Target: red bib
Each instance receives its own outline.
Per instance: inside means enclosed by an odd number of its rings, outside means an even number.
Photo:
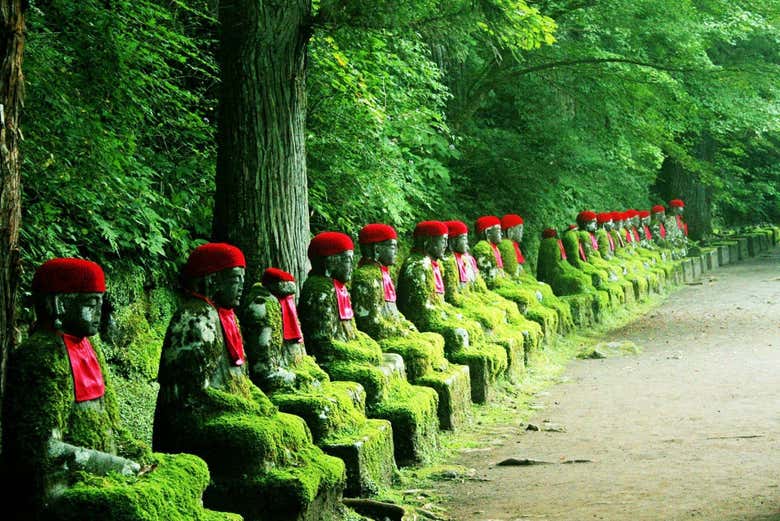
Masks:
[[[513,246],[514,246],[516,257],[517,262],[521,265],[525,263],[525,259],[522,253],[518,243],[514,241],[512,241]]]
[[[598,242],[595,236],[595,234],[591,233],[589,235],[591,243],[591,245],[595,252],[599,250],[598,246]]]
[[[234,310],[230,309],[217,307],[218,313],[226,342],[228,353],[234,365],[239,366],[243,365],[246,359],[243,346],[243,342],[240,330],[237,323]]]
[[[355,316],[351,305],[351,301],[349,293],[345,285],[341,282],[333,278],[333,283],[336,293],[339,316],[341,320],[350,320]]]
[[[503,268],[503,260],[500,252],[498,248],[495,244],[491,243],[489,243],[493,251],[496,261],[497,265],[499,268]]]
[[[444,294],[445,292],[444,284],[438,262],[431,260],[432,267],[434,279],[435,292],[439,294]]]
[[[607,234],[606,233],[609,243],[611,253],[615,251],[615,244],[613,239],[610,233],[608,231]]]
[[[466,283],[470,281],[468,272],[467,267],[463,258],[463,254],[454,251],[454,255],[458,269],[459,275],[459,279],[461,283]]]
[[[639,243],[641,241],[640,238],[639,234],[636,228],[631,228],[631,229],[635,242]]]
[[[396,302],[397,298],[395,288],[392,279],[386,266],[381,266],[382,277],[384,296],[384,300],[387,302]]]
[[[666,231],[665,227],[663,223],[660,223],[660,235],[662,239],[665,239],[666,235]]]
[[[100,365],[95,352],[87,337],[79,338],[71,335],[61,334],[67,350],[73,377],[75,401],[80,402],[88,401],[101,397],[105,394],[105,386]]]
[[[293,294],[291,294],[277,299],[281,306],[281,311],[283,331],[283,339],[286,341],[296,341],[299,343],[303,342],[303,337]]]
[[[587,261],[587,258],[583,247],[581,242],[578,239],[578,248],[580,257],[582,261]]]
[[[643,225],[644,232],[645,234],[645,238],[648,240],[652,240],[652,235],[650,230],[648,226],[647,225]]]
[[[629,229],[625,229],[625,235],[627,243],[632,243],[633,241],[633,237]]]
[[[564,246],[561,239],[557,240],[558,245],[561,255],[561,260],[567,260],[567,257]]]

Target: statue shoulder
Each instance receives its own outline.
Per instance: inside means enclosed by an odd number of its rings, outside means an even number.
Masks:
[[[486,240],[482,240],[477,242],[472,249],[472,254],[476,257],[488,256],[492,256],[492,250],[490,246]]]
[[[374,264],[367,264],[357,268],[353,273],[352,284],[352,289],[361,288],[380,288],[382,284],[382,273],[380,267]]]

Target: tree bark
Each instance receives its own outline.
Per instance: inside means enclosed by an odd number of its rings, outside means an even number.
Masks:
[[[305,87],[306,48],[310,35],[311,0],[287,0],[280,2],[261,0],[224,0],[220,2],[221,45],[219,57],[222,79],[218,118],[218,153],[213,235],[216,240],[228,242],[241,248],[247,259],[247,286],[258,281],[265,267],[274,266],[292,272],[300,282],[308,270],[306,251],[309,240],[309,223],[305,141],[306,94]]]
[[[2,350],[2,361],[0,365],[0,405],[4,394],[7,357],[15,340],[15,313],[17,286],[19,270],[18,239],[21,216],[20,189],[20,162],[18,145],[22,138],[19,123],[24,87],[22,64],[25,39],[25,13],[28,3],[24,0],[0,0],[0,79],[0,346]]]
[[[686,171],[680,163],[668,157],[662,165],[662,175],[665,179],[664,185],[665,200],[668,204],[669,200],[676,198],[682,199],[685,204],[684,218],[689,228],[689,237],[694,240],[700,240],[711,232],[711,198],[709,189],[700,180],[697,174]],[[700,148],[697,152],[704,160],[708,160],[707,151]]]

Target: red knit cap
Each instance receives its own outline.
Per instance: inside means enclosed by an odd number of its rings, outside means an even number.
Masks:
[[[629,219],[634,217],[638,215],[638,213],[637,211],[632,209],[627,209],[623,214],[625,219]]]
[[[44,263],[35,272],[32,282],[32,290],[37,293],[102,293],[106,291],[104,273],[102,269],[97,263],[87,260],[72,258],[55,258]]]
[[[422,221],[417,224],[412,235],[415,237],[427,236],[428,237],[436,237],[443,236],[448,234],[448,228],[446,224],[440,221]]]
[[[597,215],[597,221],[599,224],[603,224],[608,222],[613,219],[612,214],[611,212],[602,212]]]
[[[448,229],[448,236],[453,237],[468,234],[468,228],[464,222],[455,220],[456,221],[446,221],[445,223]]]
[[[373,223],[365,226],[359,231],[358,238],[360,244],[369,244],[381,242],[393,239],[397,239],[397,234],[394,228],[390,225],[378,223]]]
[[[685,207],[685,205],[683,201],[679,199],[674,199],[669,202],[669,206],[672,207]]]
[[[654,205],[652,208],[652,212],[655,213],[664,213],[665,211],[665,207],[662,205]]]
[[[596,213],[587,210],[579,213],[577,217],[577,223],[586,223],[597,219]]]
[[[638,212],[639,217],[642,218],[646,218],[650,216],[650,212],[646,210],[642,210]]]
[[[238,267],[246,268],[246,264],[244,256],[240,249],[227,243],[206,243],[196,248],[191,253],[183,269],[183,274],[188,277],[199,277],[218,272],[226,269]]]
[[[476,227],[477,233],[481,234],[483,232],[488,228],[498,225],[499,226],[501,225],[501,221],[498,217],[494,216],[482,216],[477,219],[476,223]]]
[[[612,212],[612,217],[613,221],[617,222],[618,221],[623,221],[626,219],[626,215],[622,212],[621,212],[616,211]]]
[[[522,225],[525,223],[522,217],[516,214],[505,214],[501,219],[501,224],[502,230],[506,230],[515,226]]]
[[[543,230],[542,235],[543,238],[553,238],[557,237],[557,232],[555,229],[551,228],[546,228],[548,229]]]
[[[316,257],[324,257],[339,254],[349,250],[354,250],[354,245],[351,239],[348,235],[338,232],[322,232],[315,236],[311,241],[308,248],[307,255],[310,260]]]
[[[266,269],[263,274],[261,280],[262,284],[266,286],[274,282],[294,282],[295,280],[294,276],[287,272],[277,268],[272,267]]]

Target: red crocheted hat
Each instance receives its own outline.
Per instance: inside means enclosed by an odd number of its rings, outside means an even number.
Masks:
[[[623,213],[624,217],[624,218],[629,219],[634,217],[638,215],[638,213],[636,210],[632,209],[628,209]]]
[[[39,293],[102,293],[106,291],[104,273],[102,269],[97,263],[87,260],[72,258],[55,258],[46,262],[39,267],[34,274],[32,282],[32,291]]]
[[[227,269],[237,267],[246,268],[246,262],[243,254],[239,248],[226,243],[206,243],[194,249],[191,253],[183,269],[183,274],[188,277],[199,277],[218,272]]]
[[[271,267],[265,270],[262,275],[261,280],[262,284],[266,286],[274,282],[293,282],[296,280],[292,274],[277,268]]]
[[[354,245],[351,239],[348,235],[338,232],[321,232],[312,239],[308,247],[307,254],[310,260],[316,257],[324,257],[339,254],[349,250],[354,250]]]
[[[577,215],[577,219],[576,219],[578,223],[586,223],[597,219],[596,213],[587,210],[581,212]]]
[[[455,220],[453,221],[446,221],[445,223],[448,229],[448,236],[453,237],[468,234],[468,227],[464,222]]]
[[[498,217],[494,216],[481,216],[476,221],[476,227],[477,233],[481,234],[483,232],[488,228],[501,225],[501,221]]]
[[[665,207],[662,205],[654,205],[651,210],[654,213],[661,213],[665,212]]]
[[[597,215],[597,221],[599,224],[603,224],[608,222],[613,219],[612,214],[611,212],[602,212]]]
[[[422,221],[417,224],[412,235],[415,237],[425,236],[430,237],[436,237],[443,236],[448,234],[448,228],[446,224],[440,221]]]
[[[627,218],[626,217],[625,213],[616,211],[612,212],[611,211],[613,221],[617,222],[618,221],[623,221]]]
[[[679,199],[674,199],[669,202],[669,206],[672,207],[685,207],[685,205],[683,201]]]
[[[393,239],[397,239],[397,234],[394,228],[390,225],[378,223],[373,223],[365,226],[359,231],[358,238],[360,244],[369,244],[386,241]]]
[[[515,226],[522,225],[525,223],[522,217],[516,214],[505,214],[501,219],[501,224],[502,230],[506,230]]]
[[[650,212],[646,210],[642,210],[638,212],[639,217],[642,218],[646,218],[650,216]]]
[[[555,229],[551,228],[546,228],[548,229],[543,230],[542,235],[543,238],[553,238],[557,237],[557,232]]]

